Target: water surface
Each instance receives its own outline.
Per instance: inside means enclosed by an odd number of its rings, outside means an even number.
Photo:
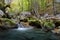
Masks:
[[[39,29],[31,29],[23,30],[13,29],[11,30],[0,32],[0,40],[58,40],[55,35],[54,36],[51,32],[47,32],[47,33],[43,31],[42,31]]]

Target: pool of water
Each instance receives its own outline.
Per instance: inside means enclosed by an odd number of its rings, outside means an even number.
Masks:
[[[39,29],[28,29],[28,28],[25,28],[25,29],[24,28],[23,29],[19,29],[19,30],[18,29],[12,29],[7,31],[2,31],[2,32],[0,32],[0,40],[58,40],[57,37],[50,32],[45,32]],[[23,30],[24,29],[24,30]]]

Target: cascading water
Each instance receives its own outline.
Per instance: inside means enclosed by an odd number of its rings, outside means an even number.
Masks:
[[[19,25],[18,23],[18,28],[24,28],[24,26],[20,23]]]
[[[17,23],[18,29],[16,30],[24,30],[22,31],[33,29],[33,27],[26,28],[22,23],[18,24]]]

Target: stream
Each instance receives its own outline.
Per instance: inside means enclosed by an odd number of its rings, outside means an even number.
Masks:
[[[24,28],[23,25],[17,25],[20,26],[16,29],[12,29],[5,31],[0,32],[0,40],[59,40],[59,38],[57,38],[57,36],[50,32],[45,32],[40,29],[35,29],[31,27],[29,28]]]

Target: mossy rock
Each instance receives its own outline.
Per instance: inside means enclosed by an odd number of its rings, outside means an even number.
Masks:
[[[15,24],[14,20],[9,19],[5,18],[0,18],[0,28],[3,29],[8,29],[17,28],[16,23]]]
[[[53,20],[45,20],[44,24],[44,28],[48,29],[46,30],[51,30],[55,28],[55,24],[54,24]]]

